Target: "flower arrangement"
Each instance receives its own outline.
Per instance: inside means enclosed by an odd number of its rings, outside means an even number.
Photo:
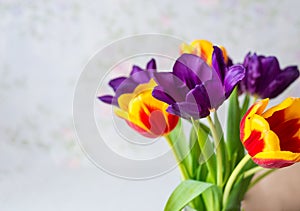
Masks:
[[[300,98],[290,97],[274,107],[267,109],[269,100],[278,96],[293,82],[299,77],[299,69],[295,66],[291,66],[281,69],[276,57],[248,53],[241,64],[233,64],[224,47],[214,45],[210,42],[205,40],[196,40],[189,44],[183,44],[180,48],[180,56],[175,62],[171,72],[158,72],[155,60],[151,59],[144,69],[134,65],[129,77],[119,77],[111,80],[109,84],[115,92],[114,96],[110,95],[100,96],[101,101],[113,105],[115,114],[126,121],[130,128],[144,136],[151,138],[164,136],[172,149],[182,176],[182,181],[171,195],[165,207],[165,211],[179,211],[186,207],[192,210],[240,210],[242,201],[246,192],[260,180],[278,168],[289,166],[300,161]],[[218,108],[227,100],[229,101],[226,134],[218,117]],[[192,125],[189,135],[189,142],[185,141],[181,123],[183,119]],[[254,174],[265,169],[258,177],[253,178]]]

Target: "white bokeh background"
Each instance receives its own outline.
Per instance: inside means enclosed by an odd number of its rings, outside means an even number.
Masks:
[[[34,1],[0,0],[0,152],[0,210],[9,211],[66,210],[145,211],[162,210],[169,195],[179,182],[179,174],[176,170],[155,179],[144,181],[131,181],[119,179],[106,174],[93,165],[85,156],[77,143],[72,118],[72,100],[77,79],[88,60],[97,50],[117,39],[127,36],[146,33],[158,33],[174,35],[189,42],[195,39],[209,39],[215,43],[224,45],[235,62],[241,61],[248,51],[255,51],[262,54],[278,56],[282,67],[291,64],[300,66],[300,18],[299,13],[300,3],[296,0],[287,0],[239,1],[235,0],[161,1],[111,0],[113,1],[48,0]],[[273,102],[277,102],[290,95],[299,97],[300,84],[298,79],[284,94]],[[287,208],[286,197],[281,197],[281,201]],[[300,184],[292,189],[299,194]],[[276,210],[274,205],[267,205],[269,210]],[[277,174],[284,175],[283,171]],[[293,205],[300,206],[299,202]]]

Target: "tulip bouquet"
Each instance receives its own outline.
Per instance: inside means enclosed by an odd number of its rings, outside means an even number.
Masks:
[[[267,109],[269,99],[275,98],[300,76],[297,66],[291,66],[281,69],[277,57],[252,54],[247,54],[242,64],[233,64],[224,47],[213,45],[210,41],[196,40],[191,43],[180,46],[180,56],[175,62],[171,72],[157,71],[155,59],[150,60],[144,69],[134,65],[129,77],[119,77],[108,82],[116,94],[112,95],[99,96],[100,101],[113,105],[115,114],[126,121],[131,128],[146,137],[153,138],[164,136],[172,149],[182,176],[182,181],[170,196],[165,207],[165,211],[194,210],[240,210],[242,201],[246,192],[260,180],[276,169],[288,166],[300,161],[300,98],[290,97],[279,104]],[[225,131],[218,117],[218,108],[228,99],[227,127]],[[182,127],[182,120],[192,125],[187,142]],[[263,171],[258,177],[253,177],[258,171]]]

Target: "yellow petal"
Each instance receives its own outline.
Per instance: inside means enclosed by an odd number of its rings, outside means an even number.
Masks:
[[[186,53],[191,54],[196,54],[195,49],[193,46],[183,43],[182,45],[181,43],[180,50],[181,55],[182,54]]]
[[[157,86],[156,81],[155,83],[154,79],[149,79],[151,80],[147,83],[141,84],[136,87],[133,93],[137,95],[143,92],[148,91],[152,91],[155,86]]]
[[[131,93],[127,93],[125,94],[121,94],[123,95],[119,96],[118,101],[119,106],[121,110],[128,111],[128,106],[130,102],[136,95],[137,94]]]
[[[127,112],[123,110],[116,107],[115,109],[114,107],[114,113],[119,117],[123,119],[128,120],[129,118],[129,116]]]
[[[214,45],[210,42],[206,40],[196,40],[192,42],[191,45],[195,47],[196,50],[197,48],[197,55],[198,55],[204,59],[210,66],[212,62],[213,46]]]
[[[253,129],[252,125],[251,121],[252,122],[251,118],[256,114],[260,115],[266,107],[268,103],[269,99],[268,98],[260,101],[259,101],[252,105],[244,116],[241,122],[241,135],[242,141],[244,141],[249,138]]]
[[[263,151],[265,152],[280,151],[280,141],[278,137],[272,130],[267,130],[269,131],[265,131],[263,135],[263,139],[265,144]]]
[[[262,117],[260,115],[254,114],[254,115],[249,118],[251,119],[248,119],[251,133],[255,133],[261,136],[252,136],[255,134],[252,134],[251,138],[250,136],[243,140],[244,144],[250,155],[254,155],[262,151],[280,151],[280,142],[278,136],[272,131],[270,129],[268,122]]]
[[[295,153],[288,151],[273,151],[271,152],[262,152],[255,155],[254,157],[258,159],[266,158],[271,159],[281,159],[295,161],[300,161],[300,153]]]
[[[121,109],[125,111],[128,111],[128,106],[132,99],[136,98],[140,93],[147,91],[152,91],[155,86],[157,85],[155,81],[152,79],[147,83],[146,83],[138,85],[132,93],[126,93],[121,95],[118,99],[118,103]]]
[[[294,153],[287,151],[275,151],[271,152],[263,152],[256,154],[253,158],[254,162],[255,162],[259,165],[266,168],[279,168],[288,166],[300,161],[300,153]]]
[[[297,98],[289,97],[279,104],[269,109],[262,115],[264,118],[268,118],[272,116],[276,111],[279,111],[284,110],[284,119],[288,120],[300,118],[300,98]]]

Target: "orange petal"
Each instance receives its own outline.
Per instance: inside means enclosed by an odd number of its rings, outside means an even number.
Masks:
[[[204,60],[205,60],[207,64],[211,65],[212,61],[213,48],[214,44],[209,41],[205,40],[194,40],[190,45],[186,44],[182,44],[180,47],[180,52],[181,54],[185,53],[192,54],[196,55],[200,57]],[[228,58],[226,50],[223,46],[218,46],[222,51],[224,59],[225,64],[229,63],[228,62]]]

